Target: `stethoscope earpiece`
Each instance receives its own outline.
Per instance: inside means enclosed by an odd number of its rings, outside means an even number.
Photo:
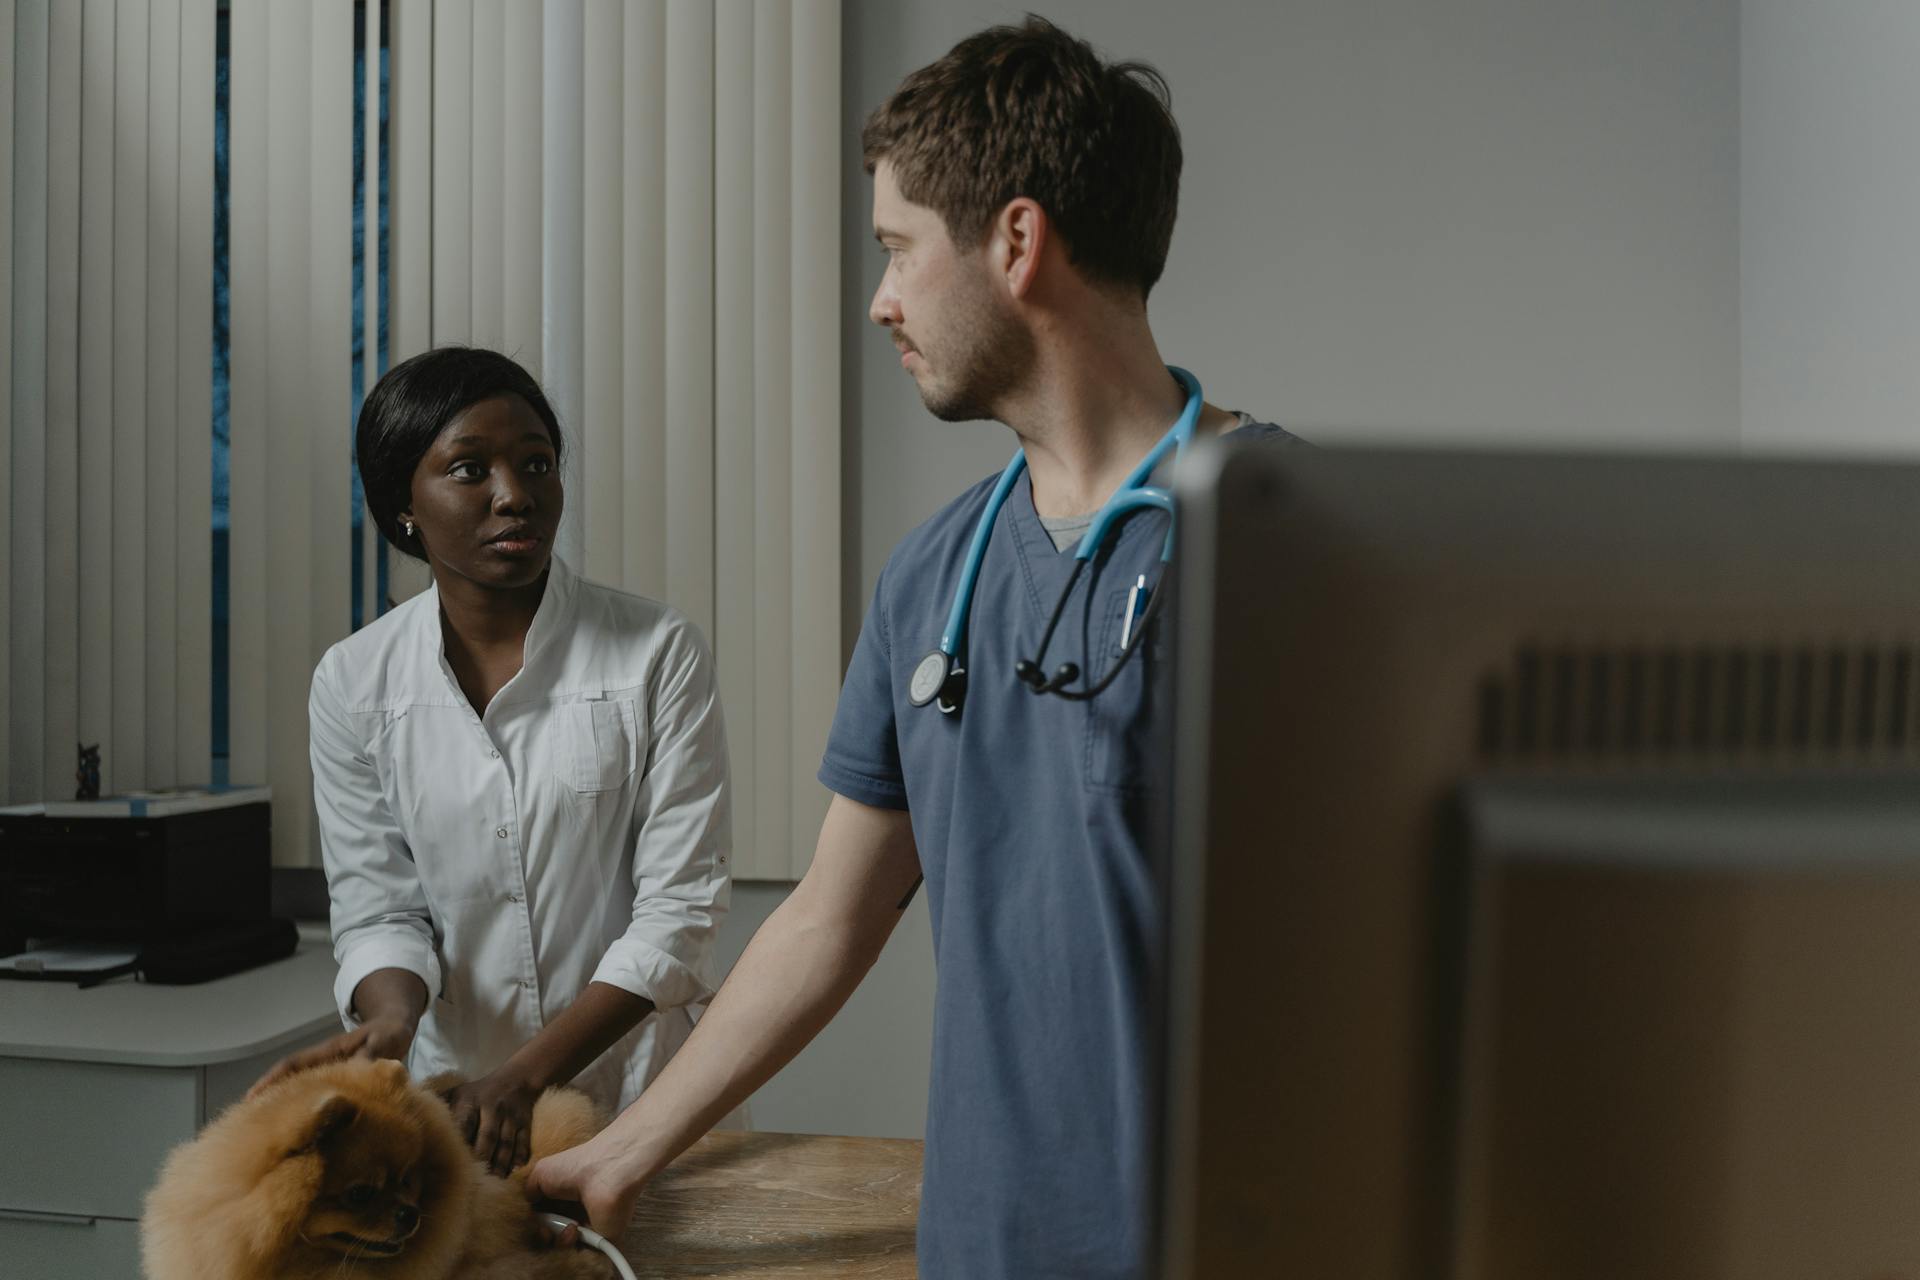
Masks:
[[[1050,680],[1044,676],[1036,663],[1027,659],[1021,659],[1015,665],[1015,676],[1035,694],[1042,694],[1059,691],[1080,677],[1080,668],[1074,662],[1065,662],[1056,668]]]

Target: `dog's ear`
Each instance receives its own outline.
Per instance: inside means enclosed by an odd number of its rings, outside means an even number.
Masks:
[[[376,1059],[374,1063],[375,1074],[387,1088],[404,1089],[409,1084],[410,1078],[404,1063],[393,1059]]]
[[[289,1154],[298,1155],[311,1152],[352,1124],[359,1114],[359,1108],[350,1098],[334,1093],[320,1101],[309,1114]]]

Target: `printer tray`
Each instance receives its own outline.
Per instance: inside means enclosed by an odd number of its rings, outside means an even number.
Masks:
[[[283,918],[270,918],[253,922],[212,926],[144,944],[131,961],[105,969],[74,969],[48,968],[32,972],[0,968],[0,978],[76,982],[84,989],[133,972],[146,982],[167,985],[195,984],[235,973],[291,955],[297,947],[298,935],[293,921]]]

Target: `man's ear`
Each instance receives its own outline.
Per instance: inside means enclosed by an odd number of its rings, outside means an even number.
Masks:
[[[1026,298],[1038,279],[1043,255],[1051,234],[1050,220],[1042,207],[1030,197],[1018,197],[1004,205],[991,228],[996,270],[1000,273],[1011,296],[1016,299]]]

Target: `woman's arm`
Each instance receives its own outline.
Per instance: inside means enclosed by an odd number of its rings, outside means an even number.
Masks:
[[[356,985],[352,997],[352,1010],[363,1023],[380,1021],[404,1026],[410,1038],[426,1008],[428,994],[424,982],[409,969],[387,968],[370,973]]]
[[[379,969],[359,981],[352,995],[352,1009],[360,1025],[280,1060],[249,1089],[249,1097],[292,1073],[329,1062],[357,1056],[405,1060],[427,1003],[427,990],[418,976],[406,969]]]
[[[645,997],[664,1011],[708,999],[713,993],[712,955],[718,924],[729,904],[732,839],[727,745],[712,660],[694,627],[673,615],[649,675],[647,744],[635,802],[637,830],[631,854],[632,897],[628,926],[608,947],[592,978]]]
[[[474,1154],[501,1175],[529,1161],[532,1108],[543,1091],[574,1079],[653,1010],[652,1001],[607,983],[592,982],[570,1007],[517,1050],[507,1062],[487,1076],[455,1089],[448,1095],[456,1123],[473,1146]]]
[[[330,651],[315,672],[309,702],[310,750],[315,808],[329,896],[332,933],[338,966],[334,993],[344,1024],[351,1028],[360,1016],[360,985],[381,969],[400,969],[415,975],[426,989],[428,1001],[441,990],[441,974],[430,907],[408,841],[387,804],[384,786],[335,681],[340,649]]]
[[[330,652],[315,672],[309,700],[310,747],[315,803],[330,899],[337,972],[334,992],[345,1032],[281,1060],[254,1086],[254,1092],[295,1070],[355,1055],[404,1059],[440,976],[430,913],[409,848],[386,803],[383,788],[331,676],[338,650]]]

